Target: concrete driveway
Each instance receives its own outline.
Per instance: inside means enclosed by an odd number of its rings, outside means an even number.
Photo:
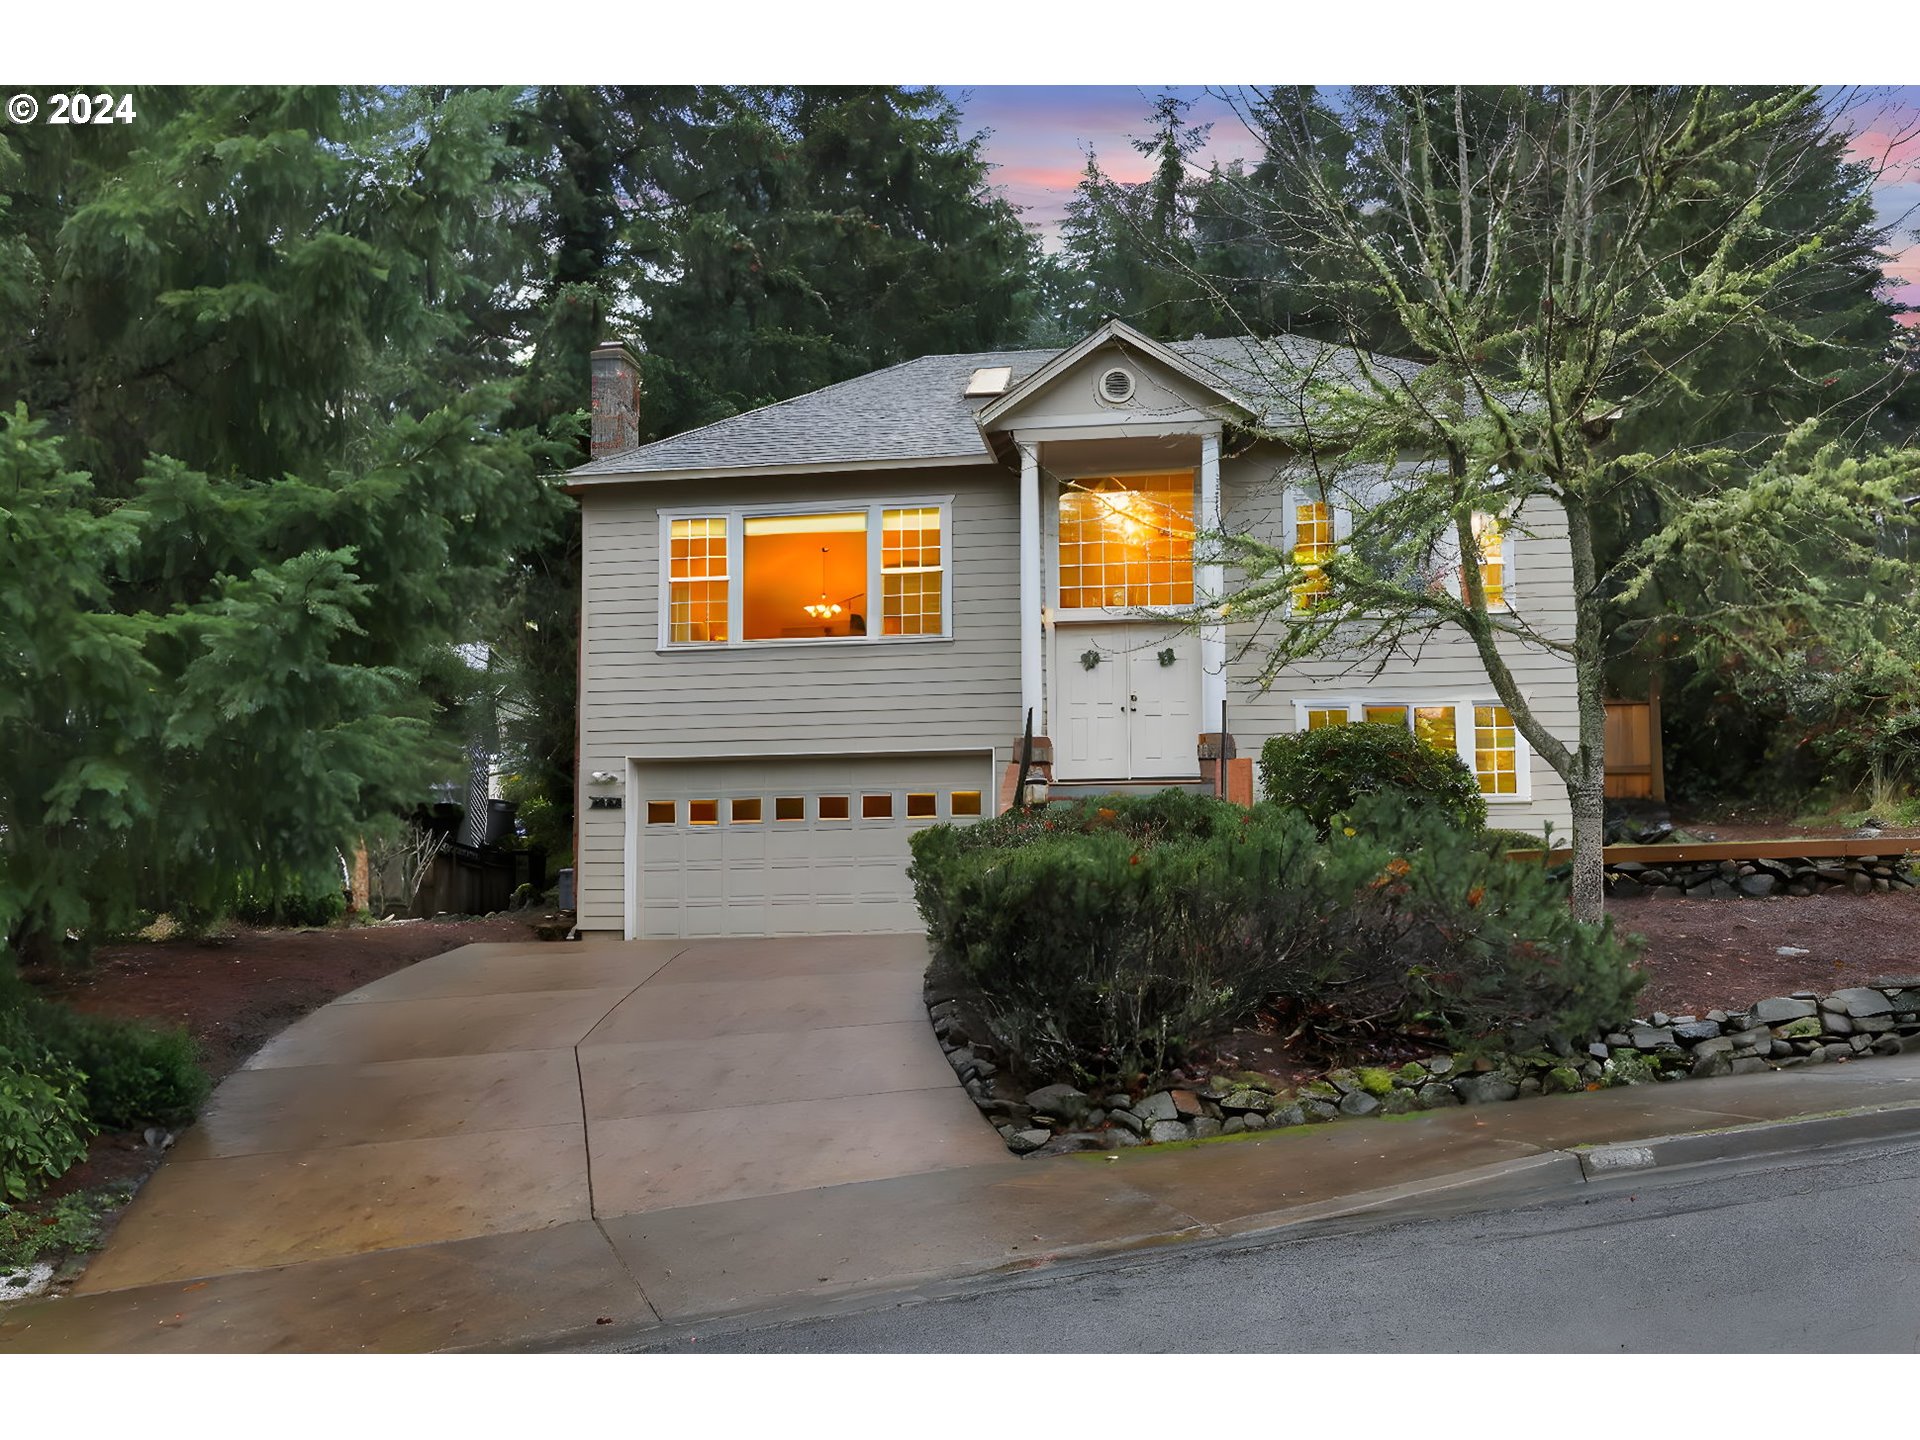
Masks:
[[[541,1270],[568,1264],[569,1244],[596,1274],[622,1234],[599,1220],[1012,1160],[957,1084],[930,1031],[921,997],[926,942],[918,935],[791,939],[470,946],[417,964],[343,997],[287,1029],[226,1082],[136,1200],[75,1291],[84,1296],[487,1237],[543,1236],[526,1261]]]

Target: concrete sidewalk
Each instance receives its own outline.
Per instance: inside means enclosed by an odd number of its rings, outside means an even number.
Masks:
[[[1580,1172],[1565,1151],[1814,1115],[1871,1114],[1751,1137],[1695,1139],[1684,1158],[1828,1141],[1865,1122],[1879,1133],[1920,1133],[1920,1054],[1786,1072],[1622,1089],[1276,1131],[1153,1149],[1012,1161],[947,1076],[943,1091],[966,1108],[967,1133],[937,1126],[933,1152],[890,1162],[885,1137],[856,1115],[819,1148],[845,1138],[847,1160],[795,1151],[775,1165],[745,1120],[676,1121],[651,1134],[594,1128],[593,1101],[566,1126],[535,1108],[517,1129],[493,1132],[464,1164],[396,1173],[377,1152],[327,1166],[304,1151],[315,1190],[300,1214],[334,1214],[337,1232],[383,1236],[381,1243],[284,1264],[285,1238],[249,1237],[270,1192],[249,1192],[239,1171],[198,1201],[230,1219],[224,1245],[255,1263],[211,1271],[179,1197],[129,1214],[141,1263],[123,1257],[119,1236],[72,1297],[23,1305],[0,1316],[0,1351],[397,1351],[583,1344],[716,1317],[825,1307],[856,1296],[1192,1238],[1243,1234],[1552,1170]],[[709,1035],[674,1063],[620,1084],[589,1085],[591,1035],[607,1046],[688,1043],[678,1026],[726,1007],[693,1004],[692,990],[724,981],[689,969],[658,1011],[612,1009],[576,1037],[583,1091],[620,1110],[620,1093],[711,1102],[713,1078],[696,1070],[722,1037]],[[354,1143],[383,1104],[422,1126],[429,1105],[372,1082],[364,1099],[315,1124],[344,1151],[384,1152],[390,1142]],[[273,1106],[237,1096],[211,1113],[194,1153],[234,1146]],[[852,1066],[854,1037],[840,1037],[794,1071],[832,1089],[831,1053]],[[414,1197],[410,1225],[378,1223],[383,1199],[398,1182]],[[582,1132],[594,1135],[591,1196],[573,1189]],[[259,1058],[267,1072],[311,1042],[293,1029]],[[834,987],[844,998],[870,994],[892,965],[877,965],[866,984]],[[324,1033],[336,1050],[362,1031],[337,1018]],[[1637,1147],[1590,1156],[1587,1163],[1639,1164]],[[767,961],[744,951],[723,963],[755,975]],[[790,1020],[809,1003],[793,994],[777,1002]],[[903,1058],[903,1085],[932,1078]],[[827,1118],[848,1115],[841,1101],[813,1104]],[[527,1178],[551,1161],[552,1180],[530,1188]],[[667,1150],[682,1158],[669,1167],[647,1157]],[[419,1035],[390,1019],[382,1033]],[[607,1135],[625,1150],[602,1157]],[[868,1029],[903,1023],[873,1015]]]

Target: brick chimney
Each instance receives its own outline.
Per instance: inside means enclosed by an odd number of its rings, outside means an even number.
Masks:
[[[592,412],[591,457],[597,459],[635,448],[640,444],[639,401],[641,391],[639,365],[634,353],[624,341],[608,340],[596,347],[591,356],[591,406]]]

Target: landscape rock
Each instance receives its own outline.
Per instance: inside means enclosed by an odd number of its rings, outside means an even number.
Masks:
[[[1132,1108],[1132,1113],[1147,1124],[1177,1120],[1178,1114],[1172,1095],[1164,1091],[1157,1091],[1145,1097]]]
[[[1164,1143],[1182,1141],[1192,1138],[1187,1126],[1179,1120],[1161,1120],[1153,1123],[1148,1132],[1147,1138],[1154,1143]]]
[[[1193,1137],[1198,1139],[1209,1138],[1221,1134],[1223,1130],[1223,1122],[1209,1117],[1202,1116],[1195,1119],[1191,1123]]]
[[[1123,1129],[1135,1135],[1142,1135],[1146,1131],[1147,1123],[1131,1111],[1124,1109],[1117,1109],[1110,1112],[1108,1118],[1112,1125]]]
[[[1738,1057],[1730,1062],[1732,1074],[1742,1074],[1764,1072],[1770,1068],[1769,1061],[1757,1056]]]
[[[1181,1116],[1190,1119],[1204,1116],[1204,1108],[1199,1097],[1194,1091],[1186,1089],[1175,1089],[1169,1092],[1175,1111]]]
[[[1717,1022],[1709,1020],[1686,1023],[1677,1023],[1673,1028],[1675,1041],[1687,1043],[1715,1038],[1721,1034],[1722,1026]]]
[[[1895,1008],[1894,1002],[1881,990],[1861,987],[1841,990],[1827,996],[1825,1002],[1826,1008],[1838,1011],[1856,1019],[1891,1014]]]
[[[1302,1104],[1289,1104],[1279,1106],[1264,1118],[1266,1128],[1278,1128],[1299,1125],[1305,1123],[1307,1118]],[[1249,1125],[1251,1129],[1251,1119]]]
[[[1675,1043],[1675,1037],[1671,1029],[1660,1026],[1634,1026],[1629,1033],[1629,1042],[1634,1048],[1645,1051],[1652,1050],[1662,1046],[1669,1046]]]
[[[1343,1096],[1338,1107],[1340,1113],[1356,1117],[1372,1115],[1381,1109],[1381,1101],[1365,1091],[1357,1089]]]
[[[1753,1006],[1750,1013],[1754,1021],[1768,1025],[1777,1024],[1815,1015],[1818,1006],[1808,1001],[1782,997],[1773,997],[1762,1000]]]
[[[1024,1099],[1036,1114],[1059,1119],[1071,1123],[1083,1117],[1091,1107],[1089,1097],[1084,1093],[1066,1084],[1055,1084],[1032,1091]]]
[[[1339,1111],[1336,1103],[1317,1097],[1306,1097],[1298,1103],[1305,1120],[1316,1123],[1330,1121],[1338,1117]]]
[[[1241,1116],[1235,1115],[1230,1117],[1222,1124],[1221,1131],[1223,1135],[1232,1135],[1243,1133],[1247,1128],[1245,1119]]]
[[[1732,1074],[1732,1062],[1726,1054],[1718,1051],[1702,1054],[1696,1051],[1696,1058],[1690,1072],[1691,1077],[1697,1079],[1708,1079]]]
[[[1273,1109],[1274,1101],[1271,1095],[1249,1089],[1241,1089],[1233,1092],[1219,1101],[1222,1111],[1237,1113],[1255,1112],[1263,1114]]]
[[[1024,1154],[1039,1150],[1052,1139],[1052,1132],[1042,1129],[1027,1129],[1014,1132],[1007,1137],[1007,1147],[1017,1154]]]
[[[1496,1074],[1487,1074],[1463,1077],[1453,1082],[1453,1087],[1463,1103],[1474,1105],[1504,1102],[1514,1099],[1518,1093],[1518,1086],[1506,1077]]]
[[[1417,1094],[1421,1109],[1434,1109],[1457,1105],[1461,1101],[1448,1084],[1436,1082],[1421,1087]]]

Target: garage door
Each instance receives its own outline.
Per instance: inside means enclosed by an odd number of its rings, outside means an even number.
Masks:
[[[993,770],[988,753],[706,762],[634,763],[632,800],[635,849],[631,902],[637,915],[632,934],[653,937],[909,932],[921,927],[907,878],[910,833],[938,822],[966,823],[991,811]]]

